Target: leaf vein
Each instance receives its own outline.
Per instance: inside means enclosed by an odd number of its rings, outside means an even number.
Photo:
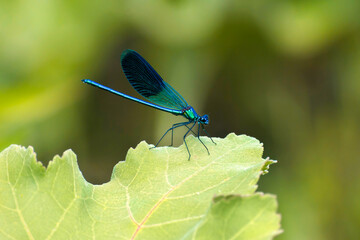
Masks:
[[[145,225],[144,224],[143,228],[148,228],[157,227],[165,225],[170,224],[181,222],[192,220],[200,219],[201,218],[205,216],[206,215],[200,215],[198,216],[188,217],[186,218],[178,219],[164,222],[155,224]]]
[[[10,185],[10,187],[16,208],[16,210],[20,219],[21,222],[24,227],[26,233],[29,238],[30,239],[34,239],[30,230],[19,207],[18,203],[14,189],[14,187]],[[8,166],[9,156],[9,152],[8,150],[6,160],[7,172],[9,183],[10,183],[9,176],[9,170]]]

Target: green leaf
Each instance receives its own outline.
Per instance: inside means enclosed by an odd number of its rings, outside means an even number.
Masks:
[[[269,195],[265,195],[260,193],[246,196],[233,195],[223,196],[219,196],[215,198],[210,210],[205,218],[199,224],[198,230],[193,233],[192,239],[222,239],[226,240],[245,239],[255,239],[260,240],[271,239],[275,236],[281,233],[280,229],[280,215],[276,214],[277,204],[275,196]],[[222,228],[222,232],[218,230]]]
[[[32,148],[25,148],[13,145],[0,153],[0,239],[180,239],[194,234],[198,226],[202,229],[207,218],[211,217],[212,210],[218,200],[211,206],[213,196],[231,194],[252,195],[256,189],[256,183],[267,161],[262,159],[263,145],[256,139],[242,135],[229,134],[225,139],[215,138],[216,146],[207,138],[201,138],[210,150],[210,156],[196,138],[190,136],[186,140],[192,154],[191,161],[187,160],[188,156],[184,144],[178,148],[166,147],[150,149],[148,144],[142,142],[134,149],[130,149],[125,162],[118,163],[115,167],[110,182],[100,185],[94,185],[85,181],[78,167],[75,154],[70,150],[66,151],[61,158],[56,156],[46,169],[37,161]],[[261,236],[266,232],[277,231],[279,223],[257,233]],[[258,210],[247,212],[247,216],[258,214]],[[275,208],[270,207],[269,211],[275,215]],[[235,223],[242,221],[240,216]],[[218,227],[216,231],[224,231]]]
[[[269,171],[270,165],[278,162],[276,160],[272,160],[269,158],[264,159],[266,160],[264,165],[262,169],[262,175],[264,175],[268,173]]]

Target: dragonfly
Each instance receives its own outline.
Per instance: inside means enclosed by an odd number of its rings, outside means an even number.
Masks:
[[[124,73],[131,86],[143,97],[149,101],[142,100],[117,91],[93,81],[89,79],[82,79],[83,82],[127,99],[153,108],[179,116],[183,116],[188,121],[173,124],[162,136],[154,147],[157,147],[163,138],[171,131],[171,147],[173,144],[173,133],[174,129],[184,126],[188,129],[183,138],[188,154],[188,161],[192,157],[185,139],[190,132],[190,131],[196,134],[193,129],[198,124],[197,137],[210,155],[208,148],[200,138],[200,128],[209,137],[214,144],[216,144],[206,130],[204,126],[209,124],[209,116],[205,114],[201,116],[197,113],[193,107],[189,105],[186,101],[176,90],[163,80],[159,74],[154,69],[140,54],[133,50],[127,49],[121,54],[121,65]]]

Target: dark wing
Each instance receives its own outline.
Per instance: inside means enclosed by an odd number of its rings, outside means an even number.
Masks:
[[[184,98],[175,90],[171,86],[165,82],[163,80],[160,76],[143,57],[133,50],[128,49],[123,52],[121,56],[121,64],[126,77],[135,90],[141,95],[145,98],[154,103],[164,107],[181,110],[187,107],[188,105]]]

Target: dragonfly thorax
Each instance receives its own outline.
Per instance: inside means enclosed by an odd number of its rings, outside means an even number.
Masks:
[[[196,121],[206,125],[209,124],[209,119],[208,115],[199,116],[196,112],[193,107],[189,106],[182,110],[184,117],[192,121]]]

